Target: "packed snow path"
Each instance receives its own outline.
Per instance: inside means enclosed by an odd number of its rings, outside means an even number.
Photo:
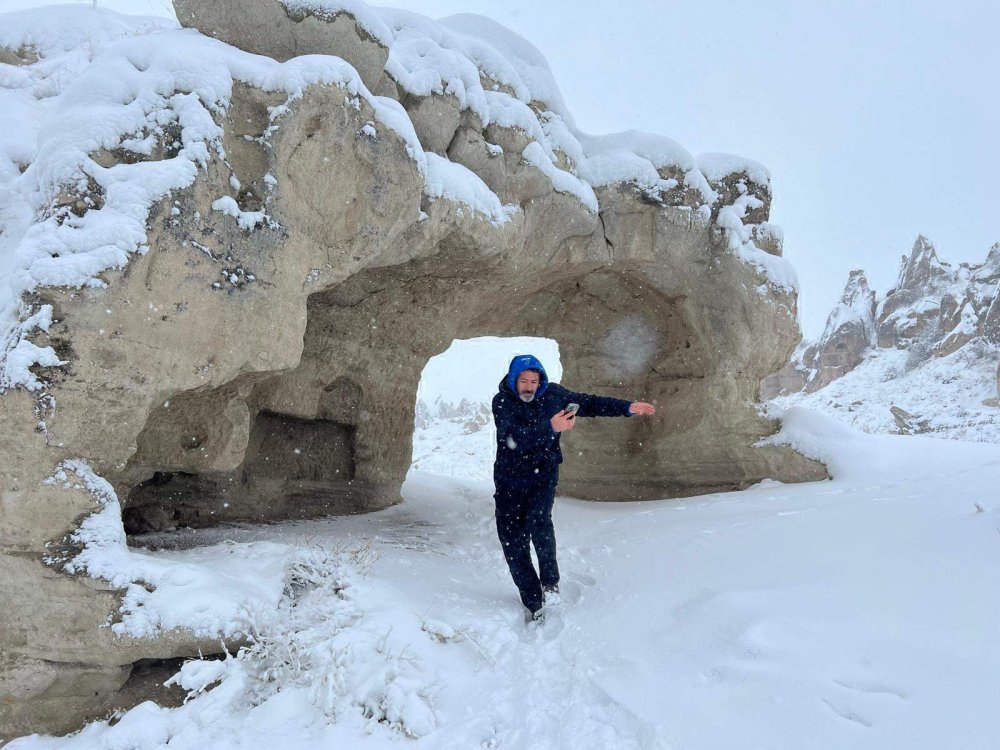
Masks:
[[[835,480],[807,485],[762,484],[743,492],[638,504],[598,504],[559,499],[555,511],[563,594],[541,627],[527,626],[495,538],[490,484],[412,472],[404,489],[405,503],[377,514],[262,527],[224,528],[149,538],[175,548],[148,554],[195,565],[211,556],[204,544],[223,540],[227,556],[274,550],[299,561],[298,600],[275,615],[255,613],[262,633],[271,627],[272,641],[254,657],[187,664],[181,678],[188,689],[222,681],[176,710],[140,705],[113,726],[95,723],[73,738],[25,738],[10,747],[267,748],[395,747],[434,748],[696,748],[706,750],[744,748],[994,748],[1000,725],[994,706],[1000,683],[1000,454],[998,446],[917,438],[862,435],[803,411],[788,416],[782,438],[829,461]],[[356,571],[360,556],[310,557],[314,550],[346,549],[370,542],[375,559],[365,577]],[[301,584],[325,564],[333,567],[335,586]],[[227,595],[243,585],[235,572]]]

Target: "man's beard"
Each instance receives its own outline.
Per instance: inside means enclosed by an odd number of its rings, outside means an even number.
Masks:
[[[525,402],[532,402],[536,394],[532,393],[520,393],[519,396],[521,400]]]

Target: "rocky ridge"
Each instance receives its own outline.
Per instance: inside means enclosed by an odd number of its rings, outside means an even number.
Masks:
[[[896,285],[879,299],[869,287],[863,270],[852,270],[841,299],[830,314],[823,333],[816,341],[799,344],[789,364],[763,381],[761,395],[782,405],[796,403],[839,413],[862,428],[911,434],[925,432],[976,440],[993,440],[1000,371],[997,366],[1000,343],[1000,293],[1000,242],[991,247],[984,262],[951,264],[940,259],[931,241],[918,235],[910,254],[903,256]]]

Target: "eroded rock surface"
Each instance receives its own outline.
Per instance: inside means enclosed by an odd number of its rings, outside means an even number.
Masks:
[[[391,62],[392,35],[345,13],[292,12],[276,0],[230,3],[177,0],[180,21],[240,49],[288,61],[291,68],[265,68],[231,50],[232,90],[206,101],[198,133],[221,127],[219,142],[197,149],[190,97],[209,97],[198,83],[169,99],[180,115],[129,140],[95,149],[85,162],[94,184],[77,180],[71,203],[53,202],[39,221],[75,229],[122,200],[114,178],[194,152],[191,181],[151,202],[142,251],[95,267],[92,285],[38,283],[29,290],[9,349],[31,365],[7,370],[12,387],[0,396],[0,580],[5,581],[0,619],[2,718],[6,732],[67,731],[101,712],[138,663],[219,651],[218,637],[181,628],[154,635],[112,631],[123,587],[65,567],[89,542],[76,533],[84,519],[116,502],[129,532],[373,510],[397,502],[410,457],[417,384],[425,363],[459,337],[529,335],[558,340],[568,384],[575,389],[653,401],[657,419],[602,421],[572,442],[580,456],[563,468],[561,491],[588,500],[636,500],[742,488],[761,480],[800,481],[825,477],[824,467],[786,448],[753,446],[777,427],[755,410],[759,380],[782,364],[798,340],[795,290],[773,276],[782,266],[780,236],[767,226],[771,190],[755,168],[721,169],[706,177],[688,156],[653,157],[674,148],[631,146],[650,168],[630,176],[613,170],[617,151],[595,138],[585,150],[546,103],[526,94],[517,100],[499,86],[476,99],[406,90]],[[326,80],[295,56],[334,53],[351,64],[374,98],[350,78]],[[140,74],[151,64],[134,45],[121,52]],[[273,82],[290,70],[307,82],[297,91]],[[190,33],[154,43],[199,44]]]

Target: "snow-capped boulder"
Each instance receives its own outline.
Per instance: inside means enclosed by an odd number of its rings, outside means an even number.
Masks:
[[[344,59],[355,69],[367,88],[374,91],[382,78],[387,59],[391,33],[379,16],[361,2],[329,2],[301,0],[176,0],[173,4],[178,21],[185,27],[195,28],[205,35],[252,53],[269,57],[282,62],[303,55],[336,55]]]
[[[898,429],[899,434],[920,434],[928,432],[931,428],[927,421],[922,419],[917,416],[910,413],[897,406],[891,405],[890,411]]]
[[[15,702],[0,705],[9,732],[71,729],[84,716],[108,711],[135,661],[216,652],[250,627],[239,615],[224,624],[137,619],[143,598],[157,589],[147,558],[127,548],[127,532],[371,510],[397,502],[410,461],[417,384],[426,361],[458,338],[527,335],[558,340],[567,384],[576,389],[656,402],[658,418],[596,421],[573,439],[574,460],[563,466],[561,493],[590,499],[637,500],[745,487],[764,478],[796,482],[825,476],[825,468],[786,447],[755,445],[777,427],[755,409],[758,380],[786,360],[797,339],[795,273],[780,255],[780,231],[768,223],[770,176],[749,159],[718,155],[697,159],[668,138],[633,132],[593,138],[577,131],[542,56],[523,40],[485,20],[461,16],[442,23],[361,3],[177,0],[178,17],[198,32],[79,6],[8,14],[0,25],[0,48],[27,51],[0,91],[0,112],[16,114],[0,142],[0,505],[2,591],[0,683]]]

